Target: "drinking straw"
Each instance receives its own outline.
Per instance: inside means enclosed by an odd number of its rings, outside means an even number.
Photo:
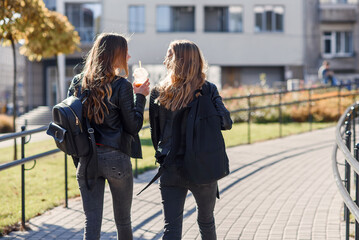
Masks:
[[[139,66],[141,69],[141,61],[139,61]]]

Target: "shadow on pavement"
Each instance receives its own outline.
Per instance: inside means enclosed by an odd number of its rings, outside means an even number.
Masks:
[[[304,149],[301,152],[284,157],[276,160],[272,162],[258,168],[244,176],[240,178],[235,180],[230,184],[221,190],[220,189],[220,194],[222,194],[230,189],[240,182],[249,177],[261,171],[262,170],[272,166],[283,161],[290,159],[293,157],[299,156],[307,153],[310,151],[314,151],[330,147],[332,142],[333,141],[322,141],[323,145],[314,147],[310,144],[304,146],[293,148],[263,157],[248,164],[246,164],[236,169],[232,170],[229,176],[236,172],[244,169],[245,168],[265,160],[272,157],[279,156],[279,155],[300,149]],[[144,225],[152,219],[160,215],[162,211],[158,211],[150,217],[146,219],[137,226],[134,226],[134,231]],[[196,210],[196,206],[186,212],[184,215],[184,219],[192,215]],[[193,194],[189,193],[186,198],[188,198]]]

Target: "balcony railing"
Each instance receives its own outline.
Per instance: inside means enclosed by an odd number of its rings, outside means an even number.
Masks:
[[[323,4],[358,4],[358,0],[320,0],[320,3]]]
[[[322,0],[319,8],[320,12],[320,21],[322,22],[326,22],[330,23],[332,22],[336,23],[340,22],[347,23],[351,23],[356,22],[357,18],[357,9],[358,1],[350,1],[330,0],[324,0],[323,2]]]

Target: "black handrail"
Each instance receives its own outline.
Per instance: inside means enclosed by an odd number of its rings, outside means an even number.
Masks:
[[[306,103],[319,101],[334,98],[338,98],[338,96],[328,96],[330,97],[325,97],[317,98],[309,100],[305,100],[288,102],[283,102],[279,104],[273,104],[262,106],[256,106],[249,108],[243,108],[235,110],[229,111],[232,113],[236,113],[246,111],[251,111],[260,110],[268,108],[274,108],[282,106],[299,104],[302,103]],[[341,94],[340,97],[358,96],[358,93],[349,93],[347,94]]]
[[[24,164],[30,161],[36,160],[36,159],[51,155],[57,153],[61,151],[58,149],[54,149],[52,150],[35,155],[30,157],[24,158],[11,162],[0,165],[0,171],[13,167]]]
[[[355,239],[359,240],[359,206],[358,208],[359,200],[359,181],[358,177],[359,169],[359,143],[357,143],[355,137],[350,138],[353,134],[355,136],[355,127],[357,120],[357,113],[359,110],[359,102],[357,102],[350,106],[349,106],[341,116],[336,126],[335,135],[336,138],[332,154],[332,164],[334,179],[345,204],[344,217],[346,224],[346,240],[349,240],[350,230],[350,213],[354,215],[355,219]],[[343,153],[345,160],[345,178],[343,179],[339,173],[337,156],[338,148]],[[355,177],[355,202],[350,195],[351,186],[351,169],[353,169]],[[350,146],[354,146],[353,151],[351,151],[352,147]]]
[[[0,137],[0,142],[17,138],[27,136],[47,130],[48,126],[43,126],[35,129],[24,131],[8,134],[5,135]]]
[[[342,84],[334,86],[322,86],[306,88],[301,88],[290,90],[291,91],[286,90],[276,91],[258,94],[250,94],[251,97],[259,97],[275,95],[289,93],[307,91],[313,90],[328,89],[335,89],[339,87],[342,87],[351,85],[355,84],[354,82],[350,82],[346,84]],[[233,97],[223,98],[224,101],[235,100],[245,99],[248,96],[235,96],[237,97]]]
[[[0,165],[0,172],[15,166],[21,165],[21,193],[22,191],[21,200],[22,211],[21,216],[21,228],[26,230],[25,221],[25,171],[24,164],[28,162],[32,161],[57,153],[61,151],[60,149],[54,149],[34,155],[33,156],[25,157],[25,147],[24,147],[27,142],[25,141],[25,137],[30,136],[33,134],[43,132],[47,130],[48,126],[44,126],[34,129],[25,131],[26,126],[21,126],[22,131],[14,133],[7,134],[0,137],[0,142],[2,142],[18,138],[21,138],[21,149],[22,155],[20,159],[10,162],[5,163]],[[67,160],[67,156],[68,155],[64,154],[65,166],[65,207],[68,207],[68,192],[67,188],[68,182]],[[137,164],[137,157],[135,160],[135,177],[137,178],[138,173]],[[143,126],[142,130],[149,128],[151,126],[147,125]]]
[[[278,108],[280,117],[279,118],[279,126],[280,124],[279,134],[280,138],[282,135],[281,127],[282,123],[281,118],[281,107],[283,106],[304,103],[310,103],[317,101],[333,98],[339,98],[339,104],[342,97],[354,96],[358,95],[356,90],[355,93],[341,94],[340,92],[341,88],[349,85],[340,85],[338,86],[324,86],[312,88],[305,88],[289,91],[278,91],[269,93],[257,94],[250,95],[237,97],[227,98],[222,99],[225,101],[247,99],[248,104],[248,108],[237,109],[230,111],[231,113],[244,112],[244,111],[248,112],[248,121],[247,119],[248,127],[248,143],[252,142],[251,141],[250,130],[251,116],[251,112],[262,109],[269,108]],[[25,127],[22,127],[22,131],[20,132],[8,134],[0,137],[0,142],[4,141],[18,138],[22,137],[22,158],[18,160],[0,165],[0,171],[19,165],[22,165],[22,212],[22,219],[21,224],[24,229],[25,227],[25,212],[24,199],[25,195],[24,193],[25,189],[24,172],[25,171],[24,166],[25,163],[33,160],[54,154],[60,151],[59,149],[55,149],[32,156],[25,158],[24,153],[25,137],[27,136],[47,130],[47,125],[39,128],[31,130],[25,131]],[[252,106],[251,102],[251,98],[275,95],[279,95],[279,104],[272,104],[264,106]],[[288,102],[282,102],[282,95],[287,93],[294,92],[300,92],[302,91],[308,91],[309,99],[305,100]],[[331,88],[338,88],[338,95],[334,96],[318,98],[311,99],[310,95],[311,91],[321,89],[328,89]],[[66,208],[68,203],[67,194],[67,156],[65,153],[65,206]],[[135,159],[135,177],[137,177],[137,159]],[[150,128],[150,125],[144,125],[142,130]],[[359,162],[357,168],[354,167],[354,169],[359,170]],[[311,123],[311,117],[307,120]],[[147,107],[144,111],[148,111]],[[352,85],[353,83],[348,84]],[[311,124],[310,127],[311,130]]]
[[[54,149],[34,155],[29,157],[25,157],[25,147],[24,147],[27,142],[25,141],[25,137],[30,136],[33,134],[43,132],[47,130],[48,126],[44,126],[34,129],[25,131],[26,126],[21,126],[22,132],[11,133],[0,137],[0,142],[15,139],[21,137],[21,149],[22,155],[20,159],[10,162],[5,163],[0,165],[0,172],[15,166],[21,165],[21,193],[22,191],[21,200],[22,211],[21,216],[21,228],[26,230],[25,221],[25,171],[24,164],[28,162],[32,161],[57,153],[61,151],[60,149]],[[67,188],[68,182],[67,175],[68,177],[67,164],[67,156],[68,155],[64,154],[65,166],[65,207],[68,208],[68,192]],[[138,174],[137,163],[137,159],[136,157],[135,172],[136,179]],[[142,130],[149,128],[151,126],[147,125],[143,126]]]
[[[312,125],[313,119],[311,111],[311,106],[313,102],[329,99],[336,98],[338,99],[338,115],[340,115],[341,107],[341,98],[353,96],[355,98],[358,94],[358,86],[357,82],[352,81],[345,84],[341,84],[336,86],[320,86],[312,88],[302,88],[289,91],[283,90],[260,94],[249,94],[246,96],[239,96],[235,97],[223,98],[223,101],[226,102],[230,101],[247,100],[247,108],[232,109],[229,113],[233,114],[241,112],[248,112],[247,127],[247,134],[248,138],[247,143],[250,144],[251,142],[251,113],[255,111],[270,108],[278,108],[279,114],[278,122],[279,124],[279,137],[282,137],[282,112],[281,110],[282,106],[297,105],[297,104],[308,103],[308,107],[309,115],[308,113],[309,130],[312,131]],[[273,96],[278,94],[278,104],[271,104],[263,106],[253,106],[253,102],[252,99],[258,97]],[[298,92],[302,92],[307,90],[309,98],[306,99],[288,102],[283,102],[282,100],[284,95],[288,93]],[[323,89],[337,89],[338,93],[337,95],[313,98],[311,92],[317,90],[321,90]],[[340,90],[346,87],[355,90],[348,93],[344,93]]]
[[[21,228],[26,230],[25,221],[25,166],[24,164],[30,161],[35,161],[40,158],[54,154],[61,151],[59,149],[55,149],[45,152],[40,153],[29,157],[25,157],[25,146],[28,142],[25,141],[25,137],[37,133],[43,132],[47,130],[47,126],[43,126],[35,129],[25,131],[26,126],[21,126],[21,132],[11,133],[0,137],[0,142],[13,139],[20,138],[21,136],[21,159],[20,159],[0,165],[0,171],[16,166],[21,165],[21,223]],[[65,153],[65,187],[67,184],[67,158]],[[67,186],[65,189],[65,207],[68,207]]]

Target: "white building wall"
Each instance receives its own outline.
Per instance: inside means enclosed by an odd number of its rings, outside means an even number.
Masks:
[[[206,59],[210,65],[231,66],[272,66],[303,65],[304,39],[303,28],[303,9],[304,1],[300,0],[244,0],[240,1],[230,0],[223,1],[207,0],[199,0],[195,1],[185,0],[164,0],[160,1],[150,0],[126,0],[122,1],[110,0],[103,0],[103,31],[112,31],[122,33],[127,33],[128,25],[128,5],[145,5],[146,28],[144,33],[136,33],[131,36],[131,41],[129,47],[129,52],[132,57],[129,64],[136,63],[139,59],[145,64],[161,64],[169,44],[172,40],[179,39],[188,39],[197,43],[202,50]],[[217,6],[239,5],[243,7],[243,32],[239,33],[210,33],[204,32],[204,6]],[[182,32],[157,33],[156,28],[156,5],[189,6],[195,6],[195,33]],[[280,5],[284,6],[284,31],[281,33],[254,33],[254,5]]]

